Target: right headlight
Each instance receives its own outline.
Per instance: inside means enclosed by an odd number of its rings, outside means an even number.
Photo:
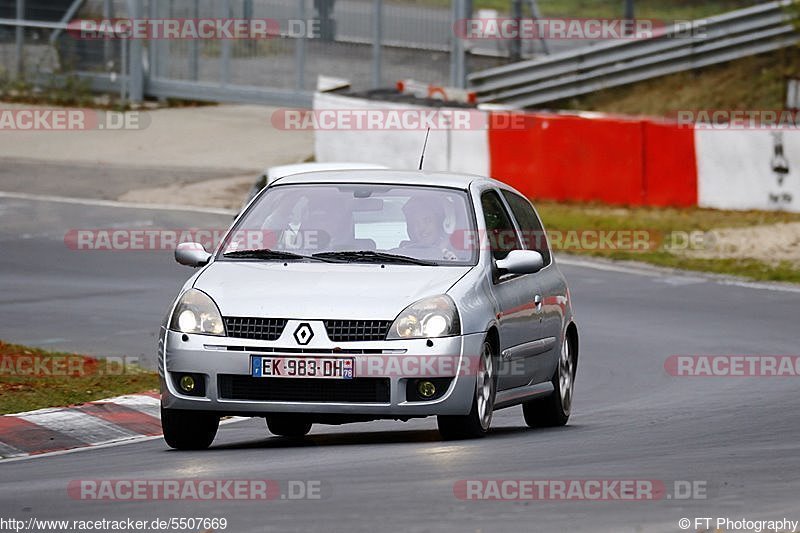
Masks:
[[[407,307],[404,311],[400,313],[391,326],[387,335],[387,340],[432,338],[460,335],[460,322],[455,304],[449,296],[441,295],[420,300]]]
[[[208,295],[196,289],[188,289],[181,297],[173,312],[170,320],[169,329],[185,333],[190,333],[221,336],[225,336],[225,329],[221,315],[216,305]]]

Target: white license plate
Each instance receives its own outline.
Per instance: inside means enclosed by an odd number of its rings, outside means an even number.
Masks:
[[[278,356],[274,357],[252,356],[251,361],[251,375],[255,377],[298,378],[341,379],[353,379],[354,358],[326,357],[292,357]]]

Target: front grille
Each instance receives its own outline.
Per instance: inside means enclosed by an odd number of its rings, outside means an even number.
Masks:
[[[384,340],[393,321],[373,320],[323,320],[328,337],[333,342],[379,341]],[[228,337],[275,341],[281,336],[288,321],[287,319],[275,318],[245,317],[225,317],[224,320]]]
[[[245,317],[224,317],[227,335],[230,337],[274,341],[280,337],[287,323],[287,319],[271,318]]]
[[[376,341],[384,340],[393,321],[369,320],[325,320],[324,323],[328,336],[332,342]]]
[[[390,399],[390,384],[388,378],[356,378],[349,380],[301,378],[257,378],[245,375],[218,375],[219,397],[223,399],[247,401],[274,401],[319,402],[388,403]]]

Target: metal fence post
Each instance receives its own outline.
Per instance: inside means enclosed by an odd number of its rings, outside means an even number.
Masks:
[[[156,61],[157,69],[157,75],[161,77],[168,77],[170,72],[170,60],[171,50],[170,41],[166,39],[158,39],[152,44],[157,51],[157,57]],[[156,6],[156,18],[164,19],[169,17],[169,11],[172,3],[155,0],[151,0]]]
[[[130,78],[128,70],[128,39],[121,39],[120,44],[120,105],[124,107],[127,89],[130,82]]]
[[[305,74],[306,52],[306,37],[307,31],[303,35],[295,38],[295,55],[296,77],[296,88],[299,90],[304,90],[305,86]],[[299,20],[306,21],[306,0],[298,0],[298,7],[297,16]]]
[[[383,21],[383,0],[374,0],[373,15],[373,67],[372,86],[376,89],[382,85],[382,55]]]
[[[530,0],[530,5],[531,13],[532,17],[536,20],[542,19],[541,12],[538,4],[538,0]],[[540,35],[540,40],[544,54],[549,56],[550,52],[549,47],[546,36],[545,34]]]
[[[629,21],[634,19],[635,15],[634,10],[635,12],[634,5],[634,0],[625,0],[624,5],[624,19],[629,20]],[[625,32],[627,35],[627,30]]]
[[[509,53],[511,61],[519,61],[521,58],[521,42],[519,34],[515,34],[509,44]],[[512,17],[519,25],[519,22],[522,18],[522,0],[512,0]]]
[[[189,70],[191,79],[195,81],[199,80],[199,39],[192,39],[190,43]],[[193,0],[193,17],[196,21],[200,17],[199,10],[199,0]]]
[[[105,38],[103,44],[103,54],[104,62],[107,66],[111,61],[112,41],[111,39]],[[113,16],[113,4],[112,0],[104,0],[103,5],[103,20],[110,20]]]
[[[466,62],[464,42],[457,34],[454,30],[461,19],[471,16],[471,13],[466,13],[465,0],[452,0],[451,48],[450,59],[451,59],[450,82],[451,86],[457,88],[464,88],[466,84]]]
[[[221,39],[220,62],[220,81],[222,85],[227,85],[230,81],[231,44],[230,39],[225,39]],[[231,5],[230,0],[223,0],[221,4],[223,11],[223,18],[226,19],[231,18]]]
[[[630,20],[634,18],[634,0],[624,0],[624,18]]]
[[[15,56],[17,79],[22,79],[24,76],[24,27],[18,24],[15,30]],[[19,22],[25,19],[25,0],[16,0],[16,18]]]
[[[130,100],[135,103],[139,103],[143,100],[144,92],[143,49],[143,44],[141,39],[131,39],[129,46],[127,47],[128,55],[128,70],[126,74],[123,69],[123,73],[127,75],[127,79],[129,86],[128,91]],[[129,5],[131,9],[130,17],[133,19],[142,19],[144,10],[143,7],[143,0],[131,0]],[[125,48],[123,45],[123,55],[125,52]]]
[[[147,47],[148,45],[149,69],[149,77],[152,78],[158,77],[159,71],[157,41],[153,40],[148,40]],[[158,13],[157,0],[148,0],[148,18],[153,19],[158,18]]]

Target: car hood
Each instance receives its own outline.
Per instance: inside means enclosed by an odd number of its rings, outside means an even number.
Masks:
[[[195,281],[194,287],[208,294],[217,304],[223,316],[250,316],[278,318],[392,320],[406,307],[421,298],[443,294],[473,267],[435,267],[407,265],[345,263],[339,264],[295,262],[247,262],[217,261],[209,265]]]

